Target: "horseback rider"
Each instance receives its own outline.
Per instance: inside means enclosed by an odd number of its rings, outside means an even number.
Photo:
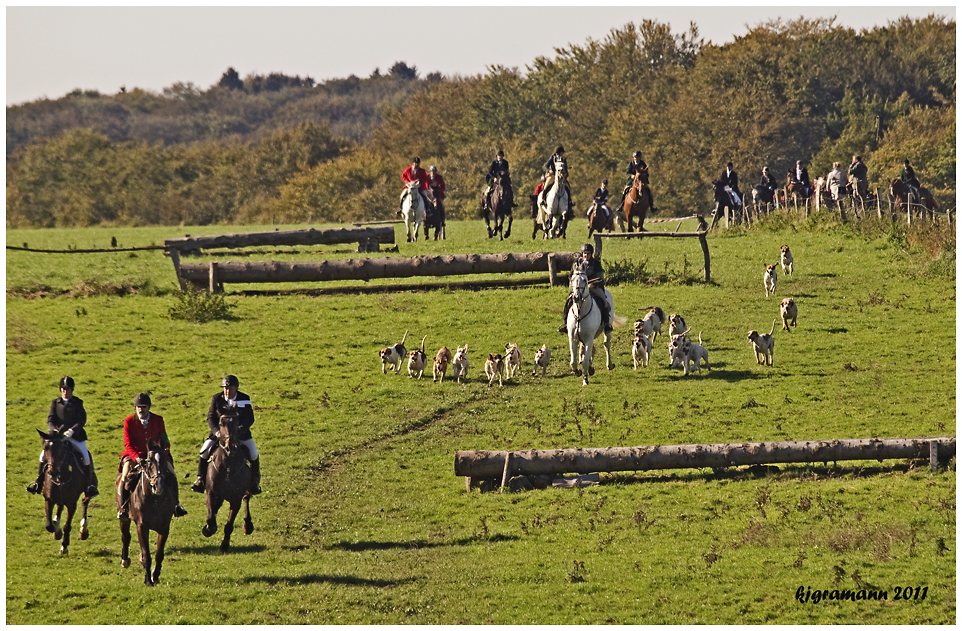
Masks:
[[[430,184],[429,179],[426,173],[420,166],[420,157],[414,157],[411,165],[402,172],[401,179],[406,184],[413,181],[418,181],[418,191],[424,202],[425,209],[430,208],[430,203],[426,195],[426,192]],[[399,201],[399,209],[397,213],[400,217],[403,207],[403,202],[404,198],[407,193],[407,187],[403,188]]]
[[[765,198],[768,199],[774,200],[775,194],[777,187],[777,181],[770,175],[768,167],[763,167],[761,179],[759,185],[756,187],[761,191],[765,191]]]
[[[441,227],[445,222],[443,201],[445,197],[445,193],[446,185],[436,166],[432,165],[429,169],[428,174],[429,187],[431,191],[434,201],[435,216],[433,222],[428,222]]]
[[[610,219],[611,214],[609,209],[606,204],[610,194],[610,192],[607,187],[608,183],[608,179],[603,179],[599,188],[594,192],[594,202],[599,205],[605,214],[606,220]],[[593,206],[588,209],[586,214],[590,216]]]
[[[737,172],[734,170],[732,160],[725,163],[725,169],[719,179],[720,185],[729,187],[735,195],[735,203],[740,206],[742,203],[742,194],[739,188]]]
[[[509,163],[504,158],[504,152],[500,148],[496,153],[496,158],[491,164],[488,171],[485,175],[486,187],[482,194],[485,201],[485,208],[483,209],[486,213],[490,209],[491,205],[490,197],[494,187],[495,182],[501,173],[509,174]]]
[[[851,164],[848,169],[848,173],[851,179],[852,189],[853,195],[860,199],[864,200],[867,196],[867,167],[864,163],[859,155],[853,155]]]
[[[99,492],[97,488],[98,483],[91,457],[86,445],[87,436],[84,428],[86,421],[86,413],[81,399],[73,396],[74,380],[69,376],[64,376],[59,382],[61,395],[52,401],[48,415],[47,424],[50,432],[62,434],[81,457],[86,486],[85,495],[88,499],[97,496]],[[46,463],[44,453],[41,453],[37,479],[26,486],[26,490],[32,494],[39,494],[43,489]]]
[[[908,159],[903,159],[903,165],[900,176],[901,182],[907,186],[912,196],[916,201],[921,200],[920,183],[916,176],[915,172]]]
[[[604,286],[604,274],[601,261],[593,256],[593,246],[586,243],[581,248],[582,259],[573,265],[572,271],[581,270],[587,275],[589,286],[589,291],[595,298],[601,309],[603,326],[605,333],[611,333],[613,329],[611,322],[611,316]],[[564,323],[557,330],[562,333],[567,333],[567,318],[574,301],[574,296],[569,294],[564,308],[563,319]]]
[[[185,516],[188,512],[179,504],[179,492],[172,458],[170,454],[170,442],[166,432],[163,417],[150,411],[151,399],[147,393],[139,393],[134,400],[135,413],[125,418],[123,423],[124,443],[125,450],[122,454],[119,469],[122,473],[119,487],[120,507],[117,517],[122,520],[129,519],[129,503],[131,491],[125,485],[134,461],[148,457],[148,446],[150,442],[159,443],[165,456],[164,462],[173,482],[172,491],[175,503],[174,516]]]
[[[254,422],[253,407],[249,396],[238,390],[239,382],[235,375],[226,375],[222,381],[223,391],[213,396],[207,416],[207,421],[210,431],[209,435],[202,447],[198,467],[198,475],[191,488],[195,492],[201,493],[205,492],[208,460],[212,452],[217,446],[217,440],[219,433],[219,421],[221,415],[237,413],[238,418],[240,442],[248,449],[251,470],[250,495],[261,494],[259,456],[251,434],[250,428]]]
[[[793,182],[802,185],[804,195],[806,198],[810,195],[812,188],[812,184],[807,170],[803,165],[802,161],[798,160],[796,163],[795,169],[792,173]]]
[[[636,173],[640,173],[640,179],[648,188],[651,207],[650,210],[653,214],[658,212],[654,206],[653,195],[650,187],[648,166],[642,158],[642,151],[635,151],[625,170],[627,178],[623,191],[620,206],[623,207],[628,194],[633,184]]]
[[[543,178],[544,186],[539,199],[539,204],[543,205],[547,194],[557,177],[561,177],[568,197],[568,206],[567,213],[573,217],[573,204],[568,177],[568,168],[565,155],[565,150],[563,146],[559,144],[556,148],[554,153],[549,157],[544,166],[545,174]],[[556,173],[556,162],[561,162],[563,166],[561,174]]]

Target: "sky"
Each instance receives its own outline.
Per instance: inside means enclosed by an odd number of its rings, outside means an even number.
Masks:
[[[279,72],[290,76],[311,77],[318,82],[355,75],[368,78],[376,67],[385,73],[398,60],[416,68],[422,78],[433,71],[448,76],[485,74],[490,66],[516,67],[523,72],[538,56],[553,57],[556,49],[605,39],[611,30],[649,18],[670,26],[675,34],[684,33],[693,21],[702,39],[721,45],[747,33],[753,27],[768,21],[836,17],[836,24],[859,30],[882,26],[903,16],[921,18],[934,13],[955,20],[956,4],[902,7],[888,6],[798,7],[747,6],[562,6],[557,6],[353,6],[271,7],[237,6],[182,7],[166,6],[139,7],[23,6],[6,8],[6,105],[12,105],[44,98],[57,99],[77,88],[108,94],[138,88],[158,93],[176,83],[191,83],[203,91],[216,83],[230,66],[242,76]]]

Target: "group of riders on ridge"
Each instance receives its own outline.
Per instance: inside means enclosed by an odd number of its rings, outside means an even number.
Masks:
[[[251,481],[248,491],[251,495],[261,494],[259,456],[249,428],[254,424],[253,407],[249,396],[237,390],[239,383],[236,376],[228,375],[222,379],[222,391],[213,396],[207,415],[209,433],[202,447],[198,464],[198,474],[190,490],[200,493],[205,492],[207,464],[219,437],[219,420],[222,415],[237,416],[240,442],[247,449],[251,471]],[[172,478],[176,479],[170,445],[163,417],[151,411],[151,400],[148,393],[140,393],[133,400],[135,412],[123,420],[123,450],[118,468],[122,475],[118,488],[119,506],[118,519],[129,520],[129,508],[130,492],[124,483],[138,461],[147,458],[150,444],[158,444],[163,451],[167,471]],[[69,375],[59,381],[61,395],[52,401],[48,415],[47,424],[51,433],[67,439],[80,457],[85,478],[85,497],[89,499],[99,494],[97,478],[86,443],[87,436],[85,429],[87,417],[81,398],[73,396],[75,382]],[[42,451],[37,478],[25,487],[30,494],[42,493],[48,464]],[[177,484],[172,484],[175,501],[174,515],[179,517],[188,514],[179,503]]]

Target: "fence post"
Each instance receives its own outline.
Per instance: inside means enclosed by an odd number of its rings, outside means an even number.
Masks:
[[[168,248],[168,252],[174,267],[176,277],[182,292],[183,291],[187,291],[187,286],[186,281],[181,277],[180,270],[179,252],[177,248]]]
[[[217,262],[213,261],[210,261],[209,266],[209,292],[212,294],[217,293],[218,284],[217,273]]]
[[[710,258],[706,235],[706,232],[700,232],[699,239],[704,255],[705,281],[706,283],[710,282]]]

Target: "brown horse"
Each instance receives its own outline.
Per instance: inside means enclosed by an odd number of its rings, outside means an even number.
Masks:
[[[489,239],[498,233],[500,240],[509,237],[513,220],[512,210],[514,206],[513,191],[510,176],[506,171],[499,171],[496,176],[490,196],[490,207],[485,215]],[[504,218],[508,218],[508,228],[504,229]],[[494,227],[490,226],[493,219]]]
[[[909,188],[898,177],[890,181],[889,190],[889,195],[894,198],[896,211],[900,212],[905,210],[909,204]],[[928,189],[920,186],[918,188],[920,200],[913,195],[912,205],[923,207],[923,215],[931,219],[934,215],[933,211],[938,210],[938,205]]]
[[[120,509],[120,484],[127,484],[131,491],[128,518],[120,520],[121,534],[121,564],[123,568],[129,567],[130,525],[135,522],[140,550],[140,561],[145,572],[144,585],[151,586],[158,583],[164,556],[165,547],[177,499],[171,489],[177,482],[167,471],[162,450],[158,444],[152,442],[148,447],[148,457],[132,463],[132,473],[127,480],[122,480],[123,472],[117,475],[117,502]],[[150,531],[157,532],[154,569],[151,573]]]
[[[633,217],[638,217],[638,231],[645,231],[643,226],[646,215],[652,204],[652,196],[648,185],[643,181],[644,173],[642,170],[635,173],[631,187],[624,201],[622,209],[627,221],[627,232],[633,232]]]
[[[588,238],[590,239],[593,232],[600,232],[604,230],[612,233],[615,229],[616,224],[620,232],[624,232],[623,220],[619,214],[613,210],[609,210],[610,216],[607,217],[599,201],[595,201],[588,215]]]
[[[222,415],[219,420],[219,432],[218,445],[211,457],[206,479],[207,519],[206,523],[202,528],[202,534],[206,537],[211,537],[217,530],[216,516],[222,504],[226,501],[230,507],[227,520],[224,526],[224,536],[220,546],[221,552],[228,552],[230,545],[230,539],[234,526],[234,522],[242,503],[244,508],[244,533],[250,535],[254,529],[249,509],[251,471],[246,450],[238,441],[239,428],[237,415]]]
[[[787,176],[786,191],[786,197],[790,196],[803,201],[807,201],[812,195],[815,189],[815,186],[807,186],[795,180],[792,172],[788,172]]]
[[[77,507],[77,502],[86,487],[85,476],[82,470],[79,455],[67,439],[58,433],[45,433],[38,430],[42,440],[45,461],[47,464],[42,492],[45,499],[45,527],[47,531],[53,533],[56,540],[62,540],[60,554],[67,555],[70,541],[72,519]],[[88,536],[87,523],[87,510],[89,498],[85,496],[82,502],[82,518],[80,528],[80,540],[86,540]],[[64,508],[68,509],[66,519],[61,527],[61,515]],[[52,512],[56,506],[56,515]]]

